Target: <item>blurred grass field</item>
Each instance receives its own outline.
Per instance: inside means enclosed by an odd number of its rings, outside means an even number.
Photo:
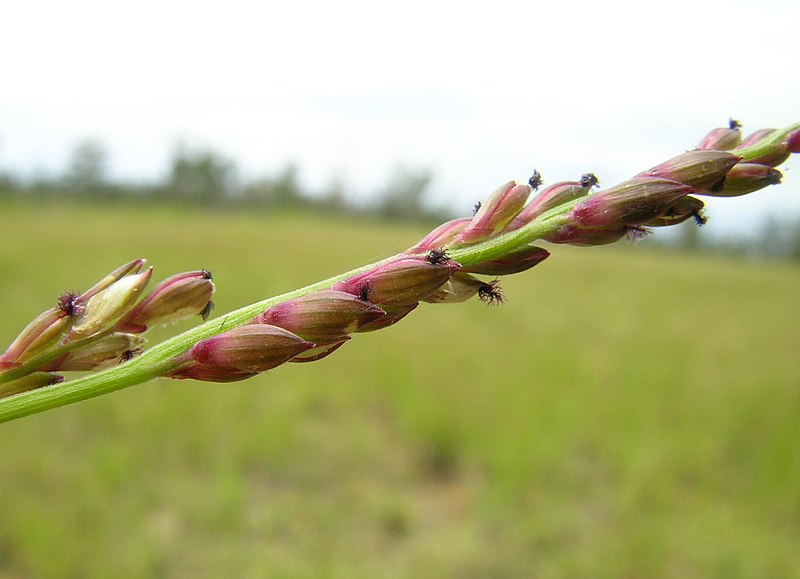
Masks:
[[[493,309],[478,303],[421,307],[398,326],[357,337],[334,355],[315,364],[289,364],[246,382],[222,385],[161,380],[0,426],[0,577],[800,577],[800,269],[797,265],[673,253],[622,245],[608,248],[555,248],[553,257],[536,269],[503,281],[509,303]],[[0,203],[0,344],[4,345],[65,289],[81,289],[126,260],[147,256],[159,279],[185,269],[210,268],[218,287],[216,316],[257,299],[299,287],[403,249],[425,232],[421,227],[297,214],[243,214],[148,205],[35,205]]]

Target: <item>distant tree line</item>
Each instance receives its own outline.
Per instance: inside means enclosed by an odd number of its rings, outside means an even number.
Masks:
[[[426,202],[432,181],[432,172],[423,168],[398,168],[390,177],[387,186],[371,195],[369,201],[357,202],[347,196],[343,182],[334,180],[325,191],[313,192],[302,186],[297,166],[290,164],[273,175],[247,180],[242,179],[234,161],[211,148],[193,148],[181,143],[174,148],[165,177],[150,182],[136,183],[115,180],[109,176],[107,151],[102,144],[94,140],[85,140],[75,146],[63,172],[55,176],[41,176],[25,179],[8,172],[0,172],[0,196],[20,196],[41,198],[70,196],[90,200],[105,201],[124,198],[135,198],[139,200],[163,200],[221,206],[252,206],[282,208],[297,207],[347,213],[373,214],[390,219],[421,220],[438,220],[451,217]]]
[[[0,196],[37,198],[70,197],[101,201],[120,199],[155,200],[216,206],[275,208],[298,208],[330,212],[366,214],[391,219],[437,222],[453,217],[451,213],[426,203],[433,179],[432,172],[423,168],[398,168],[388,179],[383,189],[372,193],[368,201],[357,202],[348,196],[345,185],[340,180],[333,180],[325,191],[309,191],[301,182],[298,168],[290,164],[273,175],[247,180],[241,179],[235,161],[210,148],[193,148],[181,143],[174,148],[165,177],[151,182],[133,183],[111,179],[108,170],[108,155],[104,145],[94,140],[85,140],[75,145],[64,172],[54,177],[41,176],[25,179],[0,170]],[[757,255],[800,260],[800,218],[773,218],[767,220],[756,238],[713,239],[704,235],[691,223],[681,224],[681,234],[665,243],[659,235],[647,242],[690,250],[711,251],[743,255]]]
[[[646,238],[647,243],[655,246],[675,248],[685,251],[707,252],[732,255],[800,260],[800,217],[787,216],[780,218],[772,216],[763,221],[758,231],[753,235],[745,237],[741,235],[717,236],[707,236],[691,219],[677,226],[676,234],[670,239],[657,235]]]

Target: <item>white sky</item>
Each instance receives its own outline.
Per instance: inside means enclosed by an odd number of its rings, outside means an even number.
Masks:
[[[235,160],[245,178],[274,173],[290,161],[298,164],[304,184],[321,190],[336,176],[357,196],[380,190],[397,165],[431,168],[435,176],[433,196],[467,214],[473,203],[510,178],[525,179],[537,167],[549,183],[594,171],[608,186],[694,146],[709,128],[725,124],[730,115],[743,121],[746,131],[800,121],[800,88],[796,60],[800,3],[795,0],[630,2],[437,2],[433,0],[384,3],[375,1],[190,2],[26,1],[0,3],[0,167],[24,174],[61,172],[75,143],[89,137],[106,145],[113,176],[140,180],[162,176],[176,140],[212,147]],[[800,214],[800,166],[796,159],[787,164],[784,185],[748,197],[711,203],[711,233],[746,227],[752,213]]]

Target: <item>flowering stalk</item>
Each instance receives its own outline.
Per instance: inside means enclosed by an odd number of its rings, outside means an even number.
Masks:
[[[594,191],[598,179],[589,173],[579,181],[558,183],[543,190],[526,205],[528,198],[541,183],[538,173],[526,184],[511,182],[500,187],[472,218],[456,219],[435,229],[407,251],[302,288],[246,306],[188,330],[137,355],[147,327],[195,314],[208,316],[213,285],[206,270],[171,277],[140,301],[153,269],[142,270],[145,260],[137,260],[118,269],[82,295],[64,295],[56,308],[42,314],[27,327],[0,358],[0,422],[13,419],[104,394],[159,377],[227,382],[244,379],[289,361],[306,362],[323,358],[350,341],[353,334],[389,327],[414,310],[420,301],[435,303],[460,302],[475,296],[491,304],[504,299],[497,279],[483,280],[478,275],[505,275],[526,270],[545,260],[550,253],[532,243],[538,240],[577,245],[601,245],[623,238],[636,239],[648,233],[647,227],[670,226],[692,217],[702,223],[703,201],[688,194],[737,196],[779,182],[774,167],[800,149],[800,123],[780,130],[761,131],[739,143],[738,126],[712,131],[701,143],[702,147],[674,158],[613,187]],[[101,368],[117,360],[125,363],[62,383],[61,371]]]

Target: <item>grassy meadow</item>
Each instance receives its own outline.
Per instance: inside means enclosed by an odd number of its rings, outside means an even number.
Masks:
[[[0,425],[0,578],[217,577],[800,577],[800,266],[675,253],[621,244],[607,248],[555,248],[550,261],[503,282],[508,303],[490,308],[477,301],[456,305],[424,305],[394,328],[358,336],[332,356],[315,364],[290,364],[242,383],[220,384],[159,380],[99,398]],[[298,287],[404,249],[425,232],[421,227],[297,214],[253,214],[149,205],[35,205],[0,202],[0,344],[4,348],[30,319],[52,304],[63,290],[84,288],[117,265],[146,256],[160,279],[182,270],[209,268],[217,284],[215,317],[252,301]]]

